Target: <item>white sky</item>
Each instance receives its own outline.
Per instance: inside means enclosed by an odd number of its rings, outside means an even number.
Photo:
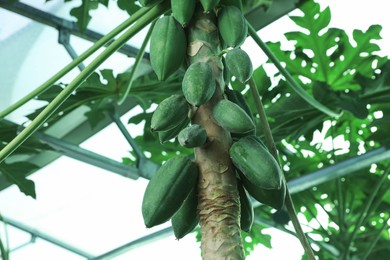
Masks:
[[[124,178],[97,168],[63,157],[48,166],[31,177],[36,183],[38,199],[34,200],[25,196],[14,187],[0,192],[0,211],[3,215],[25,223],[41,231],[56,237],[93,254],[101,254],[168,225],[168,224],[149,230],[144,227],[140,209],[143,191],[147,183],[143,178],[136,181]],[[0,71],[0,89],[3,94],[11,85],[14,90],[12,97],[14,101],[38,85],[69,62],[70,58],[63,48],[56,43],[57,39],[56,31],[36,25],[0,9],[0,59],[5,60],[11,59],[15,52],[15,48],[29,48],[28,56],[7,66],[11,68],[18,65],[18,78],[10,80],[4,77],[10,72],[5,69]],[[372,24],[379,24],[383,26],[381,46],[385,53],[390,53],[390,25],[388,27],[386,1],[380,0],[371,1],[333,0],[324,2],[330,5],[332,13],[331,26],[338,27],[348,30],[361,29],[365,30]],[[200,259],[199,245],[192,234],[180,241],[176,241],[172,236],[149,245],[137,248],[114,259],[148,259],[158,257],[162,259]],[[80,146],[120,161],[121,157],[126,157],[129,146],[114,125],[109,127]],[[298,241],[290,236],[283,234],[273,236],[273,250],[267,250],[260,245],[248,259],[299,259],[303,251]],[[84,259],[41,240],[37,240],[35,244],[30,245],[16,251],[11,256],[11,260],[38,259]],[[275,41],[284,39],[282,34],[294,25],[288,18],[283,18],[260,32],[264,41]],[[267,59],[249,39],[243,47],[250,55],[256,67]],[[131,61],[119,53],[100,68],[116,67],[118,72],[131,65]],[[9,227],[9,240],[11,249],[29,240],[26,234]],[[118,14],[117,19],[93,19],[91,28],[103,28],[102,32],[112,27],[125,17]],[[71,41],[79,54],[89,46],[88,42],[72,37]],[[28,25],[25,30],[13,35],[9,28],[10,24]],[[56,11],[66,17],[70,6]],[[131,42],[138,47],[142,35]],[[78,73],[76,69],[64,81],[68,81]],[[0,109],[6,106],[4,102],[12,100],[4,100],[0,98]],[[38,40],[30,42],[21,41],[25,37]],[[131,133],[135,132],[134,126],[130,124]],[[0,227],[0,233],[4,239],[4,231]],[[22,110],[21,115],[26,113],[28,107]],[[48,7],[52,8],[57,3],[51,3]],[[126,122],[130,115],[124,117],[123,122]],[[98,16],[104,17],[104,9]],[[277,232],[271,229],[267,232]]]

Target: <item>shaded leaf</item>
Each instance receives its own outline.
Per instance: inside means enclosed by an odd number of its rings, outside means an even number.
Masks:
[[[136,1],[121,0],[117,0],[117,4],[120,9],[124,10],[130,15],[134,14],[134,13],[140,9],[140,6],[136,5],[135,2]]]
[[[37,169],[38,167],[32,163],[24,162],[16,162],[8,164],[4,163],[0,164],[0,172],[5,175],[8,181],[18,186],[19,190],[26,195],[36,198],[35,187],[34,182],[26,178],[27,174]]]
[[[83,31],[87,28],[87,26],[91,19],[90,11],[98,8],[98,6],[99,2],[95,0],[82,0],[82,2],[80,6],[73,8],[69,13],[77,19],[77,24],[82,32]]]

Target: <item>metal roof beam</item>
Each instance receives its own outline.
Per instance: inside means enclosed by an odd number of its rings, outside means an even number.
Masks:
[[[163,229],[135,240],[121,246],[108,252],[96,257],[92,258],[91,259],[91,260],[95,260],[112,259],[116,256],[118,256],[127,252],[137,247],[145,245],[164,238],[168,237],[173,234],[173,231],[172,227],[168,227]]]
[[[327,167],[306,175],[302,176],[288,182],[289,190],[291,194],[299,192],[324,183],[347,175],[369,166],[374,163],[390,159],[390,150],[388,146],[386,146],[370,151],[362,155],[351,158],[340,162],[331,166]]]
[[[93,258],[93,255],[90,254],[82,250],[64,242],[57,239],[51,236],[41,232],[24,224],[14,220],[1,216],[0,221],[1,221],[18,229],[28,233],[32,235],[34,237],[42,239],[74,253],[89,259]]]
[[[21,15],[29,18],[33,20],[59,30],[66,30],[71,34],[92,42],[96,42],[98,40],[103,37],[103,35],[87,28],[85,30],[81,31],[75,22],[64,19],[51,14],[40,10],[29,5],[22,3],[18,1],[11,3],[7,0],[0,0],[0,7],[10,11]],[[131,57],[137,57],[138,49],[129,45],[124,45],[117,51]],[[144,58],[149,60],[149,54],[145,52]],[[109,41],[108,45],[111,43]]]
[[[273,22],[287,14],[301,5],[301,4],[307,0],[273,0],[270,5],[266,10],[263,5],[259,5],[251,10],[244,15],[248,21],[255,29],[257,31],[267,26]]]
[[[122,163],[101,155],[80,147],[76,145],[40,132],[37,132],[33,135],[39,138],[41,142],[46,144],[53,148],[56,151],[66,156],[83,162],[106,170],[134,180],[138,179],[140,177],[139,173],[139,169],[135,167],[126,165]]]

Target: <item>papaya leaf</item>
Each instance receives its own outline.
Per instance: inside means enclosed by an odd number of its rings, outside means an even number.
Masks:
[[[13,139],[15,138],[18,132],[22,129],[19,125],[7,120],[0,120],[0,149],[1,149],[8,143]],[[41,143],[36,137],[32,136],[22,145],[15,151],[14,155],[29,155],[38,153],[43,150],[51,150],[51,148],[50,147],[46,145]]]
[[[0,172],[5,175],[8,181],[18,186],[19,190],[25,194],[25,195],[30,196],[36,200],[35,186],[34,182],[26,178],[26,175],[31,172],[38,168],[37,166],[33,164],[28,162],[20,161],[21,162],[8,163],[10,164],[4,163],[0,164]]]
[[[117,4],[119,8],[125,11],[130,15],[131,15],[136,12],[136,11],[140,9],[140,6],[135,4],[136,1],[121,0],[117,0]]]
[[[390,103],[390,61],[388,61],[380,68],[381,74],[374,79],[367,78],[361,74],[356,75],[355,79],[362,87],[362,92],[361,97],[369,103]]]
[[[260,244],[270,249],[272,248],[271,241],[271,236],[262,232],[264,228],[258,224],[254,224],[251,229],[249,233],[245,232],[241,232],[244,250],[246,256],[250,255],[251,252],[253,252],[254,248]]]
[[[296,58],[306,62],[301,64],[304,72],[302,75],[315,80],[326,82],[330,85],[333,90],[343,90],[350,89],[357,90],[360,86],[353,82],[354,76],[357,72],[362,74],[369,78],[374,75],[373,65],[377,62],[379,67],[386,59],[375,54],[380,48],[373,40],[380,40],[381,25],[372,25],[365,32],[358,30],[353,30],[353,39],[350,40],[346,32],[340,29],[328,27],[331,16],[330,10],[327,6],[322,12],[318,3],[313,3],[309,1],[302,5],[300,9],[305,14],[302,16],[289,16],[296,24],[304,29],[304,31],[295,31],[284,34],[288,40],[295,42],[295,47],[302,52],[309,54],[310,59],[305,58],[296,51],[295,52]],[[286,69],[290,70],[289,62]],[[356,44],[356,46],[350,42],[353,40]],[[284,54],[285,58],[289,53]],[[295,66],[294,71],[298,70]]]
[[[93,0],[82,0],[82,2],[80,6],[73,8],[69,13],[77,19],[77,24],[82,32],[83,31],[87,28],[87,26],[91,19],[90,11],[98,8],[99,1]]]

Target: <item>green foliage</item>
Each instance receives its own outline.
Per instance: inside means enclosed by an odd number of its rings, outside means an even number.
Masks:
[[[376,42],[380,37],[381,26],[377,25],[370,26],[366,31],[354,30],[351,37],[344,31],[338,28],[330,28],[331,13],[329,8],[320,9],[320,5],[312,1],[308,1],[301,7],[302,15],[290,17],[302,30],[285,34],[287,40],[294,42],[294,50],[281,50],[281,43],[268,43],[269,47],[290,73],[315,99],[335,111],[343,112],[339,118],[331,118],[316,109],[291,90],[279,73],[270,76],[262,65],[253,71],[253,76],[261,95],[285,171],[286,180],[291,180],[380,147],[390,147],[390,63],[387,58],[378,55],[379,47]],[[377,163],[370,168],[360,169],[349,175],[311,188],[294,195],[293,200],[310,229],[311,241],[321,248],[317,254],[320,259],[338,259],[345,250],[352,233],[358,227],[357,236],[352,242],[350,258],[361,258],[368,249],[368,243],[377,237],[390,209],[390,185],[388,179],[380,188],[364,217],[362,228],[355,225],[367,205],[367,198],[372,195],[372,189],[390,163],[388,159]],[[143,124],[143,135],[134,139],[152,161],[160,164],[175,155],[192,155],[192,150],[180,146],[176,138],[161,145],[157,134],[150,131],[151,116],[156,104],[169,96],[180,93],[183,74],[181,70],[164,82],[159,82],[149,66],[145,66],[135,78],[128,98],[136,99],[143,111],[129,120],[129,124]],[[87,106],[91,109],[85,115],[92,126],[97,125],[105,112],[114,110],[117,99],[123,94],[128,84],[130,71],[115,75],[113,71],[105,69],[92,74],[62,105],[46,124],[50,126],[77,107]],[[1,173],[27,195],[36,197],[33,182],[25,177],[38,166],[22,161],[25,157],[50,148],[31,137],[0,168]],[[91,12],[101,4],[108,7],[109,0],[83,0],[80,5],[71,11],[81,29],[85,29],[91,18]],[[270,247],[271,237],[262,233],[263,226],[257,222],[249,233],[242,233],[245,251],[248,255],[258,243]],[[256,208],[256,217],[274,224],[279,229],[286,230],[290,220],[282,213],[277,214],[265,205]],[[377,244],[367,259],[385,259],[389,254],[388,244],[390,239],[388,232],[381,232]],[[15,137],[19,129],[17,125],[1,120],[0,125],[0,149]],[[49,102],[64,88],[65,84],[58,84],[39,96],[37,100]],[[118,6],[130,14],[139,8],[135,1],[117,0]],[[244,11],[258,4],[269,5],[269,1],[243,1]],[[231,81],[232,88],[244,93],[246,86],[238,81]],[[245,92],[244,97],[253,112],[254,100]],[[134,155],[122,160],[128,164],[136,164]],[[41,108],[26,117],[29,119],[35,118],[44,108]],[[341,149],[339,144],[345,141],[346,148]],[[315,141],[320,134],[324,140]],[[319,222],[325,215],[327,222]],[[262,131],[256,131],[261,138]],[[253,118],[258,118],[257,114],[253,113]]]
[[[245,255],[249,255],[259,243],[266,247],[270,249],[272,248],[271,243],[271,236],[267,234],[264,234],[263,231],[264,227],[255,224],[254,226],[253,224],[251,231],[247,233],[248,232],[241,232],[241,236],[242,236]]]
[[[16,184],[20,190],[22,192],[26,195],[36,198],[35,187],[35,186],[34,182],[26,178],[26,175],[31,172],[37,169],[38,167],[31,163],[27,162],[17,162],[13,163],[4,163],[0,165],[0,172],[5,175],[8,180],[12,183]]]
[[[44,150],[49,150],[50,148],[43,144],[36,138],[32,137],[26,142],[5,162],[0,165],[0,176],[4,175],[8,182],[12,184],[16,184],[21,192],[36,199],[35,187],[34,182],[26,178],[28,174],[38,169],[38,166],[32,163],[24,161],[25,159],[32,155],[36,154]],[[9,121],[4,120],[0,120],[0,150],[14,138],[20,130],[20,126],[16,124]]]
[[[282,50],[279,43],[267,43],[272,51],[290,73],[296,81],[300,82],[304,89],[320,102],[335,111],[343,111],[339,118],[331,118],[316,109],[291,90],[286,82],[281,78],[279,73],[271,75],[261,66],[255,70],[253,76],[263,100],[268,118],[286,173],[287,181],[356,156],[376,148],[389,146],[390,112],[390,103],[389,64],[387,58],[378,55],[379,46],[375,40],[379,40],[381,27],[377,25],[370,26],[366,31],[354,30],[351,38],[344,30],[328,27],[331,17],[329,7],[320,12],[320,5],[309,0],[301,8],[303,15],[290,17],[303,31],[290,32],[285,35],[288,41],[294,41],[294,50]],[[316,254],[322,259],[338,259],[345,250],[352,233],[359,217],[362,213],[374,186],[389,164],[388,160],[375,164],[376,168],[366,168],[355,171],[352,175],[317,186],[299,193],[293,196],[295,206],[306,219],[311,229],[310,233],[318,235],[322,238],[311,241],[320,246],[320,251]],[[388,180],[379,191],[363,223],[364,231],[358,230],[356,239],[352,241],[350,257],[357,257],[367,250],[367,240],[372,242],[386,216],[379,214],[390,210],[387,190],[390,185]],[[232,87],[237,90],[244,91],[246,86],[234,80]],[[254,100],[246,94],[245,97],[250,107],[254,107]],[[378,246],[389,239],[383,236],[378,242]],[[325,215],[328,219],[328,224],[319,222]],[[323,135],[324,141],[317,139],[319,135]],[[345,142],[346,147],[342,148],[340,142]],[[262,132],[256,131],[261,136]]]
[[[73,8],[69,13],[77,19],[77,24],[81,30],[85,30],[87,26],[91,19],[90,11],[93,10],[97,9],[98,7],[99,2],[95,0],[82,0],[82,2],[80,6]]]

